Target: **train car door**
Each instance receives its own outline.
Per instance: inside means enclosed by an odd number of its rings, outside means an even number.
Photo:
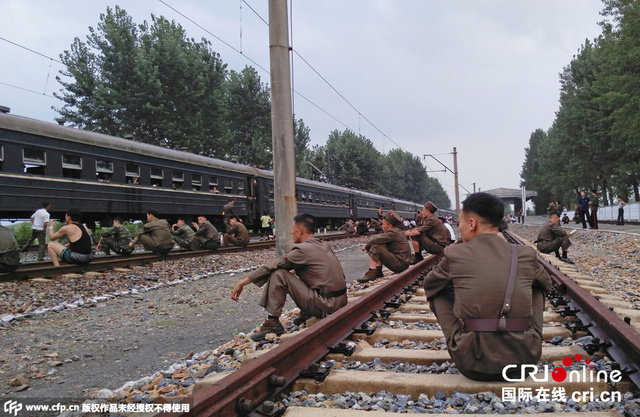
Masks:
[[[257,220],[259,216],[257,214],[257,209],[258,209],[256,200],[257,182],[253,176],[248,176],[247,179],[248,191],[247,189],[248,209],[248,216],[250,223],[248,224],[254,224]]]
[[[352,219],[354,219],[358,218],[357,215],[358,210],[357,209],[356,199],[354,195],[350,193],[349,198],[349,210],[348,217]]]

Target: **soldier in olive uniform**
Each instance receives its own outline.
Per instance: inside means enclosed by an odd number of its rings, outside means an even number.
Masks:
[[[197,250],[216,250],[220,245],[220,239],[218,231],[207,219],[205,216],[198,216],[198,223],[193,222],[193,225],[196,229],[195,235],[192,244],[192,249]]]
[[[431,309],[436,315],[446,339],[448,351],[463,375],[473,380],[503,380],[503,369],[508,365],[514,365],[513,372],[506,372],[508,378],[520,377],[520,364],[537,364],[541,356],[544,301],[544,293],[551,289],[551,278],[539,263],[534,249],[524,245],[511,245],[498,235],[498,228],[504,212],[504,205],[500,199],[487,193],[477,193],[469,196],[463,203],[459,227],[463,242],[449,246],[444,250],[445,258],[425,277],[424,286]],[[515,261],[515,271],[510,270]]]
[[[429,253],[439,255],[443,253],[444,249],[450,242],[450,234],[440,219],[434,215],[438,208],[429,200],[424,206],[422,210],[422,216],[421,225],[406,231],[405,236],[412,238],[412,243],[415,254],[411,264],[417,263],[423,260],[422,249]]]
[[[301,317],[307,318],[312,317],[322,318],[333,313],[347,304],[346,283],[342,267],[328,244],[314,237],[316,218],[308,214],[297,214],[293,221],[293,239],[295,244],[289,252],[278,259],[257,269],[237,283],[232,290],[231,299],[238,301],[244,286],[251,283],[264,288],[259,304],[267,310],[269,317],[251,338],[256,341],[264,339],[268,333],[280,334],[285,331],[279,320],[288,293],[301,311]]]
[[[384,232],[380,235],[375,237],[366,244],[362,251],[367,251],[370,257],[369,264],[369,270],[358,282],[364,283],[383,276],[382,269],[383,265],[397,273],[406,270],[409,266],[411,258],[411,248],[406,238],[399,228],[402,224],[402,220],[398,214],[393,210],[389,210],[384,216],[382,222],[382,228]]]
[[[132,240],[129,230],[123,225],[123,220],[119,217],[113,218],[113,227],[109,230],[103,233],[102,234],[96,248],[98,251],[102,249],[106,255],[110,255],[111,251],[121,255],[130,255],[133,251],[133,247],[129,246],[129,244]]]
[[[19,247],[12,231],[4,226],[0,225],[0,273],[14,272],[18,267],[20,260],[20,256]]]
[[[347,220],[343,225],[338,228],[339,231],[343,231],[349,234],[351,234],[355,233],[355,229],[354,224],[352,219],[347,219]]]
[[[572,265],[574,263],[567,257],[568,249],[571,244],[569,238],[569,234],[560,227],[560,221],[557,213],[553,212],[549,217],[549,220],[542,225],[535,242],[539,251],[543,253],[550,253],[555,252],[557,258]],[[562,257],[560,254],[558,249],[562,248]]]
[[[375,231],[376,232],[382,232],[383,230],[381,223],[376,219],[372,217],[368,225],[369,228],[373,228]]]
[[[193,241],[195,232],[190,226],[185,223],[185,219],[181,217],[177,221],[176,223],[172,225],[172,232],[171,232],[173,240],[183,249],[192,249],[191,245]]]
[[[166,256],[171,249],[173,249],[174,245],[171,234],[171,230],[167,221],[159,218],[158,212],[154,209],[149,209],[146,214],[148,222],[144,224],[143,229],[133,240],[129,245],[132,247],[139,241],[142,243],[145,249],[161,255]]]
[[[248,245],[250,241],[250,236],[245,226],[241,223],[237,217],[231,217],[229,220],[229,227],[226,234],[224,236],[224,245],[227,246],[230,244],[243,247]]]

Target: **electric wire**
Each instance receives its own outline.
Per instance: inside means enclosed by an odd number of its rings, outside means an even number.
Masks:
[[[3,82],[0,81],[0,84],[14,88],[29,92],[43,96],[49,97],[54,99],[58,99],[57,97],[41,92],[40,92],[22,87],[21,87],[11,84]]]
[[[26,50],[51,60],[64,65],[64,63],[54,58],[53,58],[41,53],[34,50],[26,47],[15,42],[9,40],[3,37],[0,37],[0,40],[2,40],[6,42],[14,45],[18,47]]]

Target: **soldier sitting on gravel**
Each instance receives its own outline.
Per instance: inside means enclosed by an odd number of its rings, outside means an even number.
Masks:
[[[18,267],[20,260],[19,246],[11,230],[0,224],[0,273],[14,272]]]
[[[96,247],[98,251],[102,249],[106,255],[110,255],[111,251],[121,255],[130,255],[133,251],[133,247],[129,246],[129,244],[132,240],[129,230],[122,224],[123,222],[120,217],[115,217],[113,220],[113,227],[109,230],[103,233]]]
[[[194,237],[195,232],[190,226],[186,224],[184,218],[180,217],[175,224],[172,225],[172,230],[171,234],[173,239],[181,248],[186,249],[192,249],[192,244]]]
[[[166,256],[173,247],[174,243],[171,236],[171,231],[166,220],[160,219],[157,211],[153,209],[149,209],[146,214],[148,222],[144,224],[143,229],[133,240],[129,245],[133,248],[139,239],[146,250],[152,251],[154,253]]]
[[[316,218],[309,214],[297,214],[293,221],[293,238],[295,244],[289,252],[273,262],[259,268],[238,282],[231,291],[231,299],[238,301],[245,285],[252,283],[260,287],[265,286],[259,304],[267,310],[269,317],[251,338],[255,341],[263,340],[268,333],[282,334],[284,329],[279,320],[288,293],[301,311],[301,315],[293,323],[299,325],[311,317],[321,318],[333,313],[347,304],[346,283],[342,267],[328,244],[314,237]]]
[[[459,218],[459,229],[463,242],[448,246],[444,251],[445,258],[425,277],[424,286],[431,309],[436,315],[446,339],[447,348],[457,367],[465,377],[476,380],[503,380],[503,369],[508,365],[515,365],[506,376],[510,378],[519,378],[522,364],[537,364],[541,357],[544,302],[544,293],[551,289],[551,278],[538,262],[534,248],[523,245],[511,245],[498,235],[498,230],[504,211],[504,204],[498,197],[485,193],[476,193],[469,196],[463,203],[463,208]]]
[[[382,269],[383,265],[396,273],[401,272],[407,269],[411,260],[411,248],[406,238],[399,228],[402,224],[402,220],[398,214],[393,210],[389,210],[384,216],[382,220],[382,228],[384,232],[370,240],[362,250],[367,251],[370,257],[369,262],[369,271],[357,282],[364,283],[383,276]]]

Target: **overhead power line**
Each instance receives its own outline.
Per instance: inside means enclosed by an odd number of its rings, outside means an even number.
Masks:
[[[46,58],[64,65],[64,63],[55,58],[50,57],[46,55],[24,46],[17,43],[9,40],[3,37],[0,37],[0,40],[2,40],[13,45]]]

